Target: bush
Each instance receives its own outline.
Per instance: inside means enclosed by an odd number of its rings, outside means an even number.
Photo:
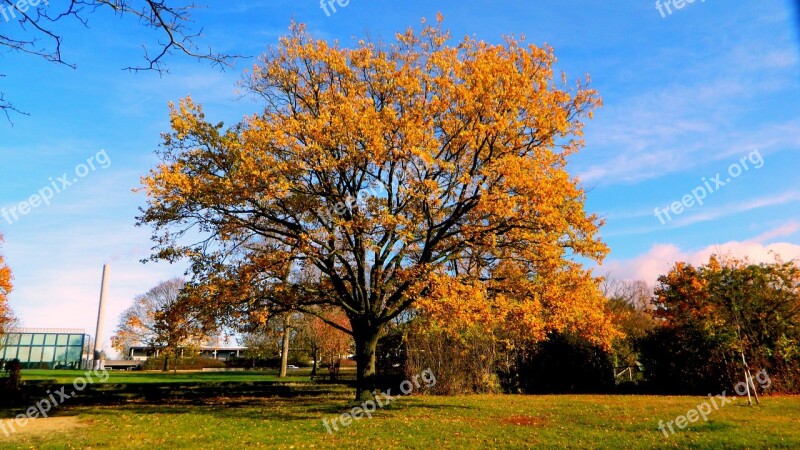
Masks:
[[[224,361],[217,360],[212,358],[200,357],[184,357],[177,360],[177,370],[200,370],[204,368],[223,368],[227,367]],[[162,370],[164,367],[164,357],[154,357],[146,360],[142,366],[142,370]],[[169,363],[169,370],[176,370],[173,366],[175,363],[174,359],[170,358]]]
[[[771,392],[794,394],[800,392],[800,297],[800,266],[793,262],[785,263],[778,259],[772,263],[755,264],[726,257],[711,256],[706,264],[698,266],[680,262],[675,264],[668,274],[660,277],[654,300],[657,316],[662,319],[662,327],[647,335],[641,342],[641,361],[645,367],[646,380],[651,389],[661,393],[683,393],[702,394],[730,389],[744,379],[743,353],[752,372],[766,371],[772,381]]]
[[[660,327],[640,340],[641,361],[645,368],[645,382],[643,386],[647,392],[663,394],[690,394],[703,395],[708,393],[729,390],[738,383],[744,380],[743,367],[740,354],[736,349],[731,347],[727,336],[706,331],[690,324],[677,327]],[[770,377],[770,392],[794,394],[800,391],[800,366],[797,361],[782,359],[780,354],[773,353],[771,358],[752,358],[748,361],[753,374],[763,369]]]
[[[451,395],[477,393],[497,393],[501,390],[498,378],[495,372],[495,349],[491,340],[481,333],[467,331],[458,336],[453,336],[443,331],[427,328],[421,324],[416,324],[409,327],[407,338],[407,355],[406,376],[411,377],[430,368],[436,377],[436,384],[428,388],[424,386],[418,391],[441,395]]]
[[[245,356],[238,358],[230,358],[225,363],[226,367],[243,368],[257,368],[262,369],[266,368],[273,369],[279,369],[281,364],[281,357],[263,358],[249,358]],[[309,366],[308,360],[302,356],[292,356],[290,352],[287,364],[290,365],[295,365],[299,367],[304,367]]]

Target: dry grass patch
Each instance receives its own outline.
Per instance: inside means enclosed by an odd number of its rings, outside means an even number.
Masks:
[[[57,417],[26,419],[23,427],[13,419],[0,420],[0,442],[4,440],[11,440],[18,437],[29,436],[43,437],[48,435],[70,431],[87,426],[89,423],[79,420],[77,416],[66,416],[62,417]]]

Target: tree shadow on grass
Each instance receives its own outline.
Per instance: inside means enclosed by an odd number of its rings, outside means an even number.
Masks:
[[[4,403],[0,408],[0,414],[6,416],[8,412],[22,410],[41,402],[55,403],[62,407],[75,406],[116,406],[129,404],[198,406],[207,405],[212,399],[247,399],[317,397],[348,394],[347,388],[307,383],[289,383],[266,381],[262,382],[198,382],[97,384],[87,385],[81,391],[71,384],[56,384],[42,383],[23,387],[15,397],[3,399]]]
[[[348,385],[324,383],[258,381],[242,382],[114,383],[88,385],[80,392],[71,384],[59,384],[43,383],[23,387],[20,397],[11,404],[0,408],[0,417],[14,417],[40,402],[55,398],[59,404],[50,408],[49,416],[67,416],[82,408],[96,408],[93,412],[105,414],[125,413],[140,414],[198,414],[255,420],[278,417],[282,420],[306,420],[345,413],[360,405],[352,400],[354,392]],[[424,403],[413,397],[398,396],[392,403],[376,409],[389,411],[408,408],[419,408],[433,410],[454,409],[472,409],[467,406]],[[63,400],[60,391],[70,397]]]
[[[283,421],[298,421],[319,420],[336,416],[351,411],[356,404],[350,400],[351,393],[332,393],[328,391],[323,395],[264,396],[254,397],[219,397],[209,398],[202,402],[157,403],[130,402],[123,405],[102,405],[94,404],[93,414],[102,414],[115,415],[120,414],[147,415],[203,415],[217,417],[221,420],[238,419],[257,421],[268,419],[279,419]],[[408,410],[425,410],[439,412],[443,410],[467,410],[476,408],[470,406],[423,403],[402,398],[402,403],[397,402],[376,410],[373,414],[378,416],[382,411],[389,412]]]

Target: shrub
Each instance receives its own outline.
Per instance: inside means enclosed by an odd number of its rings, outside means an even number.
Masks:
[[[230,358],[225,363],[226,367],[245,368],[257,368],[262,369],[266,368],[273,369],[279,369],[281,364],[281,357],[261,358],[255,358],[241,357],[239,358]],[[295,365],[299,367],[305,367],[309,365],[308,359],[299,355],[294,356],[290,353],[287,363],[289,365]]]
[[[223,368],[227,367],[224,361],[217,360],[212,358],[200,357],[184,357],[177,360],[177,370],[200,370],[204,368]],[[164,367],[164,357],[153,357],[146,360],[142,366],[142,370],[162,370]],[[173,366],[176,362],[170,357],[169,364],[169,370],[176,370]]]
[[[410,377],[429,369],[435,374],[437,383],[429,388],[424,386],[418,391],[441,395],[452,395],[474,393],[495,393],[501,390],[498,378],[495,373],[495,349],[491,339],[475,330],[465,331],[459,336],[454,336],[446,332],[418,323],[409,327],[407,337],[407,356],[406,375]]]

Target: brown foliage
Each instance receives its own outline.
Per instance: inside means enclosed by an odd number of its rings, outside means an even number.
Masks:
[[[4,334],[9,326],[14,323],[15,318],[8,303],[8,294],[13,290],[12,279],[12,274],[10,268],[6,265],[2,254],[0,254],[0,335]],[[3,236],[0,234],[0,245],[3,241]]]

